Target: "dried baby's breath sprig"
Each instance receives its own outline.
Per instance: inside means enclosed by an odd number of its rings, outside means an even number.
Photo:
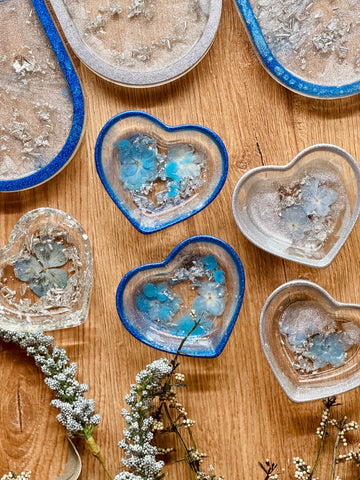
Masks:
[[[200,324],[201,320],[192,312],[194,322],[193,326],[181,342],[175,356],[169,361],[165,359],[157,360],[149,365],[136,376],[136,384],[132,385],[130,393],[125,399],[130,408],[129,412],[126,408],[122,412],[128,427],[124,429],[124,438],[119,444],[126,454],[123,463],[132,472],[120,472],[114,480],[162,480],[166,475],[163,471],[164,461],[156,461],[156,456],[170,453],[174,449],[160,449],[151,443],[155,433],[172,433],[176,435],[185,453],[183,460],[189,464],[195,480],[223,480],[215,475],[213,467],[209,467],[209,473],[203,472],[200,467],[205,455],[197,449],[191,429],[195,422],[187,417],[187,412],[178,400],[174,388],[185,386],[183,374],[176,372],[179,365],[178,358],[185,342],[191,334]],[[192,445],[188,446],[181,432],[183,428],[187,433]]]
[[[21,472],[20,475],[16,475],[14,472],[10,472],[7,474],[2,476],[1,479],[2,480],[29,480],[31,476],[31,471],[27,472]]]
[[[57,416],[58,421],[64,426],[71,437],[83,437],[93,456],[97,458],[102,465],[108,477],[112,479],[98,446],[92,436],[93,429],[100,423],[100,416],[94,413],[95,407],[95,400],[84,398],[84,393],[88,390],[88,386],[77,381],[75,376],[77,368],[76,363],[70,363],[65,350],[55,345],[53,337],[40,333],[14,332],[0,329],[0,339],[7,343],[12,342],[16,344],[26,351],[28,356],[33,357],[35,363],[45,375],[45,382],[58,398],[52,400],[51,405],[57,408],[60,412]]]
[[[278,478],[278,474],[274,473],[277,468],[277,464],[276,464],[268,459],[265,460],[265,465],[260,462],[258,462],[261,469],[265,472],[266,476],[265,475],[265,480],[274,480]]]

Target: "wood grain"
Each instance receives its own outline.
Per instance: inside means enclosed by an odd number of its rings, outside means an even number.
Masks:
[[[228,242],[239,254],[246,272],[246,292],[243,306],[229,343],[219,358],[210,360],[183,358],[181,370],[186,376],[189,387],[180,394],[191,418],[198,420],[195,432],[200,449],[208,453],[209,460],[226,479],[264,478],[256,462],[269,457],[284,467],[286,474],[292,473],[291,458],[298,455],[310,463],[314,459],[317,440],[314,434],[322,407],[321,402],[295,404],[289,401],[278,385],[263,355],[258,334],[258,322],[262,305],[270,293],[287,279],[306,278],[317,282],[339,301],[360,302],[359,273],[360,227],[357,223],[346,244],[330,267],[319,271],[284,261],[256,248],[239,233],[231,212],[231,195],[236,182],[245,171],[262,164],[286,164],[302,149],[312,144],[326,142],[338,144],[360,160],[359,96],[337,101],[318,101],[301,97],[286,90],[271,79],[258,62],[231,0],[225,0],[219,32],[208,55],[193,71],[170,85],[144,90],[127,89],[110,84],[97,77],[73,57],[87,100],[87,128],[81,147],[68,167],[50,182],[31,191],[0,195],[0,244],[5,244],[14,224],[26,211],[43,206],[60,208],[79,220],[89,235],[93,247],[95,267],[94,287],[89,318],[82,327],[54,333],[57,343],[66,348],[70,358],[78,363],[79,380],[90,384],[90,396],[95,398],[102,421],[95,434],[112,473],[119,473],[122,453],[116,443],[122,438],[124,397],[139,370],[162,354],[136,341],[121,325],[115,306],[115,294],[118,283],[127,271],[143,263],[161,261],[182,240],[196,234],[212,234]],[[145,236],[135,230],[111,201],[97,176],[94,161],[94,145],[101,126],[115,114],[128,109],[139,109],[153,114],[169,125],[196,123],[209,127],[221,136],[227,148],[230,162],[228,179],[221,193],[211,205],[194,217],[164,231]],[[34,480],[51,480],[61,473],[66,463],[67,445],[62,428],[55,419],[55,410],[49,406],[51,394],[31,360],[13,346],[0,343],[0,475],[8,471],[32,470]],[[103,480],[105,475],[90,454],[78,443],[83,462],[82,480]],[[360,419],[360,404],[356,390],[338,397],[350,418]],[[169,478],[183,480],[192,478],[185,464],[171,465]],[[349,466],[342,469],[342,480],[353,478],[354,470]],[[319,478],[330,478],[326,462],[320,466]]]

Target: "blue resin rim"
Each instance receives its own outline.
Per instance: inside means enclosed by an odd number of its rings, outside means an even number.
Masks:
[[[169,227],[189,218],[198,213],[209,205],[217,196],[221,190],[226,180],[228,171],[228,157],[226,148],[220,137],[214,132],[206,127],[193,124],[187,124],[176,126],[168,126],[157,118],[150,114],[139,111],[127,111],[118,114],[109,120],[103,127],[98,136],[95,148],[95,160],[97,172],[104,187],[113,201],[133,226],[141,233],[146,234],[157,232]],[[223,164],[223,172],[217,185],[214,191],[208,200],[200,207],[194,209],[190,212],[180,215],[176,219],[167,222],[155,227],[141,227],[140,223],[132,217],[128,208],[118,197],[114,192],[106,177],[103,169],[101,160],[102,156],[102,145],[107,133],[112,126],[123,119],[129,117],[142,117],[151,121],[167,132],[172,132],[184,130],[196,130],[210,137],[217,146],[220,152]]]
[[[308,82],[296,76],[289,71],[280,63],[276,59],[272,53],[265,39],[248,0],[234,0],[235,4],[238,8],[241,20],[245,26],[258,55],[265,68],[271,76],[281,84],[295,92],[307,96],[325,99],[334,99],[353,95],[360,92],[360,81],[341,86],[324,86]]]
[[[166,348],[162,343],[152,343],[129,322],[124,310],[124,304],[123,297],[125,289],[130,279],[140,272],[152,269],[156,269],[166,267],[178,254],[182,250],[188,245],[192,243],[206,242],[218,245],[224,249],[231,257],[236,267],[239,278],[239,289],[238,298],[233,315],[228,324],[228,327],[214,351],[210,352],[206,351],[202,352],[187,350],[185,342],[185,348],[180,354],[186,356],[206,358],[214,358],[220,355],[226,344],[234,327],[242,305],[245,289],[245,275],[243,266],[239,257],[232,247],[222,240],[215,237],[204,235],[198,235],[186,239],[176,246],[165,260],[159,263],[147,264],[137,267],[126,274],[118,285],[116,296],[116,305],[119,317],[125,327],[136,339],[149,346],[161,351],[168,353],[176,353],[177,348]],[[178,338],[180,344],[182,336]]]
[[[80,83],[71,61],[43,0],[31,0],[34,7],[65,77],[72,95],[73,113],[72,126],[67,139],[61,150],[51,162],[44,167],[32,174],[28,176],[12,180],[0,181],[0,192],[6,192],[23,190],[31,188],[47,181],[57,174],[67,163],[75,152],[81,139],[85,115],[85,110],[84,99]]]

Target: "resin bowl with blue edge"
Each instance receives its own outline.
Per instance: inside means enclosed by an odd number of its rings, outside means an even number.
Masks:
[[[276,378],[287,396],[294,402],[312,401],[343,393],[360,385],[360,305],[336,302],[323,288],[312,282],[303,280],[294,280],[279,286],[267,299],[262,310],[260,320],[260,338],[265,355]]]
[[[360,37],[360,26],[353,20],[358,14],[358,2],[350,3],[343,1],[337,2],[335,10],[330,2],[315,2],[311,0],[302,1],[292,0],[285,2],[270,0],[263,2],[259,0],[234,0],[235,5],[257,55],[265,70],[278,82],[296,93],[317,98],[338,98],[360,93],[360,74],[358,48]]]
[[[225,182],[228,169],[228,159],[226,149],[221,139],[209,129],[199,125],[185,125],[170,127],[151,115],[137,111],[129,111],[118,114],[106,123],[98,137],[95,150],[95,158],[97,171],[104,186],[111,198],[136,229],[145,234],[161,230],[186,219],[199,212],[215,199]]]
[[[2,28],[0,34],[0,40],[4,46],[3,55],[0,61],[2,76],[0,88],[1,103],[0,140],[0,192],[6,192],[24,190],[37,186],[49,180],[62,170],[73,157],[82,138],[85,110],[81,86],[70,59],[43,0],[22,0],[20,9],[17,0],[0,1]]]
[[[228,244],[214,237],[208,236],[194,236],[180,243],[163,262],[139,266],[126,274],[119,284],[116,300],[119,317],[126,328],[135,338],[152,347],[170,353],[176,353],[182,340],[195,326],[194,319],[199,323],[186,340],[181,350],[181,354],[189,356],[209,358],[218,356],[224,348],[232,331],[242,304],[245,286],[244,270],[237,254]]]

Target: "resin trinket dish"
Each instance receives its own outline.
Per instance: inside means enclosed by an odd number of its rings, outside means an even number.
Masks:
[[[233,215],[240,230],[247,239],[260,248],[277,256],[302,264],[320,268],[328,266],[338,253],[348,237],[356,222],[360,211],[359,191],[360,187],[360,168],[351,155],[344,150],[333,145],[319,144],[308,148],[297,155],[288,165],[258,167],[246,173],[238,182],[234,190],[232,201]]]
[[[141,266],[127,273],[119,284],[116,300],[119,317],[126,328],[135,338],[152,347],[170,353],[176,352],[182,340],[194,325],[193,314],[201,322],[187,339],[181,350],[181,354],[189,356],[210,358],[218,356],[225,347],[234,326],[242,304],[245,286],[244,270],[238,256],[230,246],[221,240],[210,236],[194,236],[179,244],[163,262]]]
[[[142,233],[152,233],[166,228],[190,217],[206,207],[219,193],[226,179],[228,168],[227,152],[221,139],[213,132],[205,127],[194,125],[168,126],[149,114],[136,111],[130,111],[118,114],[105,124],[98,137],[95,150],[95,158],[97,171],[104,186],[111,198],[130,222]]]
[[[346,304],[335,301],[324,289],[311,282],[303,280],[295,280],[282,285],[271,294],[263,307],[260,319],[260,336],[263,349],[272,370],[285,393],[292,401],[299,402],[311,401],[343,393],[360,385],[360,305]]]
[[[0,133],[0,192],[6,192],[24,190],[44,183],[61,171],[72,158],[81,140],[84,122],[84,100],[80,84],[70,59],[53,23],[43,0],[23,0],[20,9],[17,0],[0,1],[2,53],[0,64],[2,75],[0,82],[0,102],[1,108]]]
[[[107,2],[89,1],[85,7],[81,0],[49,0],[52,6],[67,40],[80,60],[95,73],[107,80],[124,86],[135,87],[146,87],[160,85],[174,80],[185,74],[200,62],[210,48],[218,28],[221,15],[222,0],[178,0],[172,3],[165,0],[147,1],[129,0],[120,2],[113,0]]]
[[[84,322],[88,315],[93,279],[93,260],[91,246],[87,235],[76,220],[62,211],[50,208],[39,208],[24,215],[14,227],[7,245],[0,250],[0,328],[16,331],[42,331],[74,327]]]
[[[360,25],[357,21],[358,13],[358,3],[342,0],[336,3],[336,8],[329,2],[321,0],[288,0],[280,2],[276,0],[234,0],[235,5],[257,55],[265,70],[282,85],[297,93],[318,98],[338,98],[360,93],[360,57],[358,47],[360,40]]]

